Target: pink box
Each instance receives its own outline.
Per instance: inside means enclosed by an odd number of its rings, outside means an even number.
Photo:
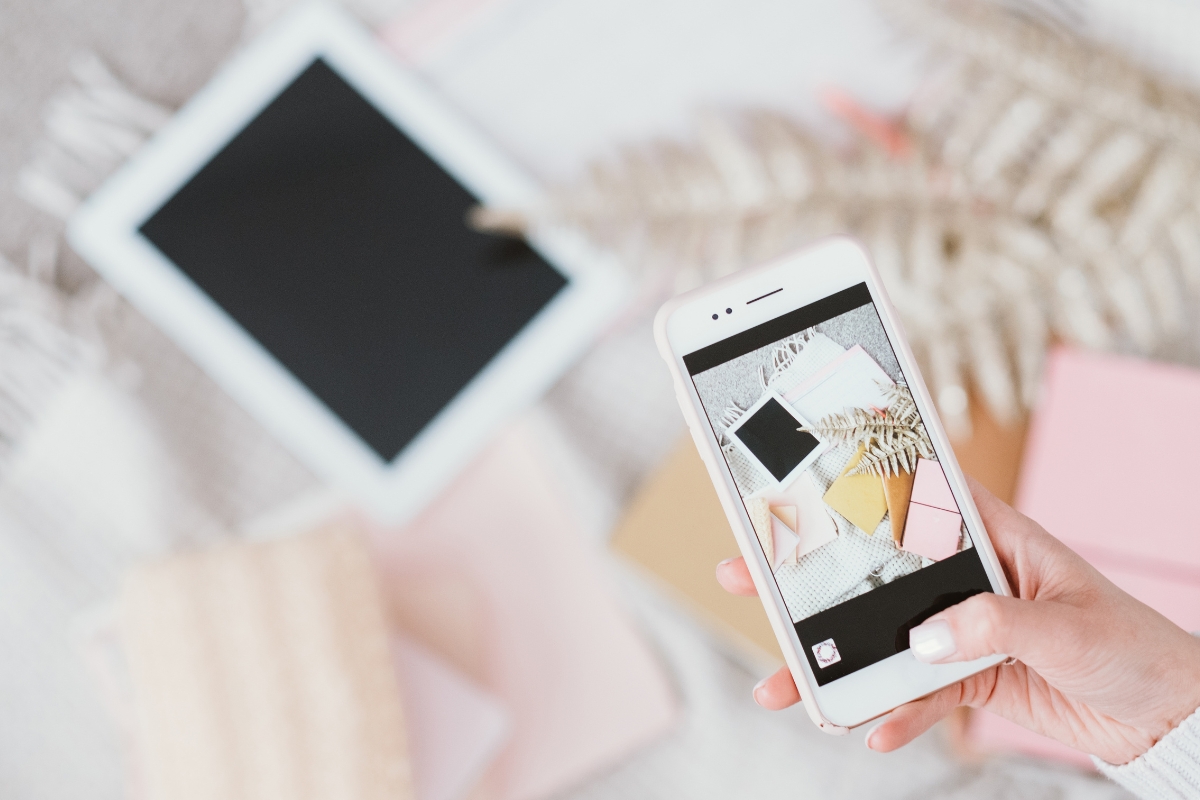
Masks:
[[[1195,453],[1200,451],[1200,372],[1163,364],[1059,348],[1049,358],[1042,401],[1031,423],[1015,505],[1122,587],[1190,631],[1200,628],[1200,606],[1193,601],[1200,589],[1200,537],[1195,534]]]
[[[1195,534],[1195,454],[1200,446],[1200,371],[1165,364],[1059,348],[1049,355],[1041,400],[1030,424],[1015,506],[1085,558],[1114,583],[1187,630],[1200,630],[1200,537]],[[1090,762],[1081,754],[997,718],[977,714],[968,730],[968,743],[983,751],[1015,751],[1082,765]]]

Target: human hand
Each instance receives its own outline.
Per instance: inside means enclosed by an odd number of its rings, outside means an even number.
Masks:
[[[994,667],[894,710],[867,735],[867,746],[883,753],[904,746],[960,705],[982,708],[1115,765],[1136,759],[1200,706],[1200,642],[1152,609],[1126,594],[1036,523],[1012,509],[972,479],[967,480],[988,533],[1018,599],[988,593],[977,595],[930,618],[910,632],[910,645],[918,659],[932,664],[964,661],[1002,653],[1019,659],[1014,665]],[[786,667],[755,686],[755,701],[769,709],[786,708],[800,699],[792,676]],[[745,561],[739,557],[718,564],[717,579],[726,590],[739,595],[756,595]]]

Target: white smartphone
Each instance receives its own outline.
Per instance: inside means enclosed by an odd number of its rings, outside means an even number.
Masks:
[[[809,715],[822,730],[839,734],[1004,660],[1003,654],[957,664],[929,665],[916,661],[908,646],[908,631],[930,616],[977,593],[1012,594],[893,309],[866,251],[852,239],[837,237],[675,298],[659,311],[655,325],[658,345],[671,370],[681,408],[724,508]]]

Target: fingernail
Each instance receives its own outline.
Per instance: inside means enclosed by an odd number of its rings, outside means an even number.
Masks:
[[[926,663],[935,663],[946,659],[954,655],[957,649],[953,634],[948,623],[943,620],[936,620],[920,625],[910,630],[910,646],[917,660]]]
[[[731,563],[735,560],[735,557],[731,557],[723,560],[718,563],[718,568],[722,567]]]
[[[758,695],[760,691],[766,684],[770,677],[761,679],[755,686],[752,691],[752,695],[756,703],[760,705],[763,705]]]
[[[864,741],[866,746],[870,749],[875,750],[872,741],[873,736],[879,729],[883,725],[888,721],[887,716],[874,724],[867,732]]]

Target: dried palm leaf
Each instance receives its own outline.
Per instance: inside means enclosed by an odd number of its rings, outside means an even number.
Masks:
[[[660,142],[624,149],[617,157],[596,162],[584,180],[548,190],[543,204],[531,209],[479,209],[472,219],[480,228],[518,232],[533,224],[565,224],[581,229],[599,244],[613,250],[649,284],[679,290],[774,256],[823,234],[851,231],[867,242],[903,321],[948,429],[957,435],[968,431],[967,388],[970,382],[1000,421],[1012,420],[1035,402],[1045,349],[1054,338],[1084,346],[1194,361],[1198,356],[1188,311],[1200,294],[1200,181],[1200,100],[1107,50],[1064,33],[1061,23],[1047,24],[991,4],[922,0],[886,3],[886,10],[914,36],[928,40],[947,65],[902,120],[879,120],[840,97],[834,103],[861,133],[857,147],[842,151],[817,140],[791,119],[767,110],[700,118],[694,143]]]

